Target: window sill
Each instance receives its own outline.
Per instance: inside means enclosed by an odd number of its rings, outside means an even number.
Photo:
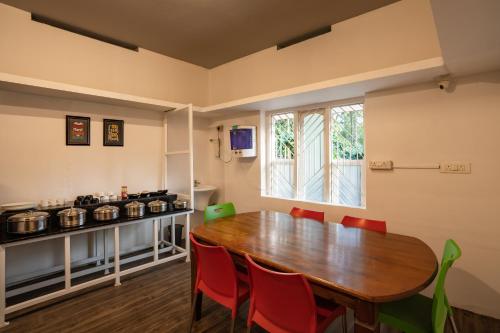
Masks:
[[[299,204],[301,203],[305,203],[319,205],[331,207],[336,207],[354,209],[366,210],[366,205],[362,206],[355,206],[336,204],[324,202],[312,201],[308,200],[294,199],[281,197],[277,197],[264,194],[261,194],[261,198],[262,198],[287,201]]]

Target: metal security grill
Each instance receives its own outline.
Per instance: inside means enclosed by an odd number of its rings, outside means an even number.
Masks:
[[[290,198],[295,197],[296,188],[295,175],[295,118],[293,113],[275,114],[271,119],[271,142],[270,146],[271,150],[270,173],[270,195],[279,197]]]
[[[269,150],[269,163],[267,183],[267,194],[277,197],[291,198],[309,201],[322,202],[359,207],[364,206],[364,145],[363,104],[351,104],[347,105],[320,108],[304,111],[285,112],[271,114],[268,122],[270,138],[268,142]]]
[[[325,130],[324,110],[314,110],[300,113],[300,150],[299,159],[300,163],[299,174],[299,198],[301,199],[320,202],[325,201],[325,158],[324,154],[325,140],[324,136]]]
[[[363,181],[364,163],[364,137],[363,114],[363,104],[356,104],[352,105],[339,106],[331,108],[331,128],[330,132],[331,136],[331,197],[334,204],[346,205],[359,207],[364,205]]]

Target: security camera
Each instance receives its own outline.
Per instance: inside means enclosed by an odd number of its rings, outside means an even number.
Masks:
[[[448,89],[449,85],[450,85],[450,81],[447,79],[442,79],[438,81],[438,86],[440,90],[444,90]]]

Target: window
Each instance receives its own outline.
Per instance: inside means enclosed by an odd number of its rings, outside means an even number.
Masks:
[[[358,207],[364,207],[364,143],[363,104],[356,104],[340,105],[299,111],[271,112],[268,117],[268,161],[266,194],[275,197],[286,198]]]

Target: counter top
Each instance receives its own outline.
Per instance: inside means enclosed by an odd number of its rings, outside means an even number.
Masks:
[[[82,230],[93,229],[107,226],[111,227],[116,225],[155,218],[159,218],[168,217],[172,215],[176,215],[183,213],[189,214],[194,211],[191,209],[186,209],[169,211],[162,213],[149,213],[147,208],[144,216],[139,218],[126,217],[123,206],[128,201],[105,203],[111,205],[115,205],[120,207],[120,216],[116,219],[109,221],[98,221],[94,219],[92,213],[94,209],[105,204],[94,205],[87,207],[81,207],[87,209],[86,218],[86,223],[82,226],[67,228],[60,227],[57,212],[66,208],[64,207],[60,207],[56,209],[44,210],[50,213],[47,229],[39,232],[27,234],[16,234],[7,232],[7,217],[13,215],[13,213],[5,213],[0,216],[0,244],[13,243],[37,238],[41,238],[55,235],[71,233]],[[140,201],[145,202],[158,199],[162,200],[162,197],[156,197],[143,200],[140,199],[136,201]]]

